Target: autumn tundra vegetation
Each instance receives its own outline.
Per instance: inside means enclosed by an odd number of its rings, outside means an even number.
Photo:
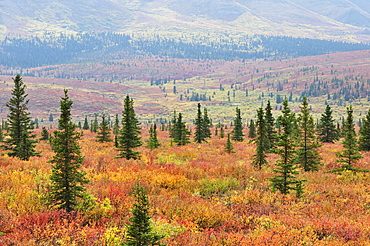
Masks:
[[[256,108],[257,118],[253,125],[243,122],[240,108],[236,107],[235,117],[231,124],[212,123],[212,116],[199,102],[192,124],[184,122],[182,112],[173,112],[173,118],[166,124],[140,124],[135,113],[134,100],[127,94],[121,114],[109,122],[104,115],[90,124],[86,121],[83,125],[73,121],[71,110],[74,103],[67,89],[60,97],[60,113],[57,127],[53,129],[43,127],[38,129],[29,116],[26,87],[19,74],[13,79],[14,85],[7,106],[9,110],[8,118],[3,123],[0,137],[2,141],[0,207],[0,244],[5,245],[367,245],[370,240],[369,152],[368,141],[370,134],[370,111],[364,118],[359,129],[354,125],[352,105],[347,106],[346,117],[342,125],[335,125],[331,108],[328,104],[316,124],[311,114],[307,98],[303,97],[298,114],[290,109],[288,100],[282,101],[282,109],[279,115],[272,115],[270,101],[266,107]]]

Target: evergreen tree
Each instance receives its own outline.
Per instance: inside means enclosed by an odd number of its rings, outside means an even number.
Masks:
[[[133,100],[127,95],[124,101],[124,109],[122,113],[122,129],[120,130],[120,134],[118,138],[118,142],[119,158],[134,159],[139,159],[139,152],[132,150],[142,145],[141,141],[140,132],[139,122],[135,114],[133,104]]]
[[[187,144],[191,142],[189,140],[190,132],[186,127],[185,121],[184,123],[182,120],[182,115],[183,114],[179,113],[177,118],[176,115],[173,121],[172,132],[171,138],[172,136],[173,142],[175,142],[178,146],[182,146]]]
[[[302,180],[297,180],[298,171],[294,161],[295,157],[295,137],[296,139],[294,123],[296,121],[295,116],[288,106],[288,102],[285,98],[283,105],[282,115],[278,117],[278,123],[281,127],[281,131],[276,144],[277,147],[276,152],[280,157],[276,164],[276,168],[272,171],[276,174],[270,179],[273,192],[274,191],[279,190],[283,194],[288,194],[292,190],[296,191],[297,196],[300,196],[302,192]]]
[[[343,164],[341,168],[342,170],[346,169],[351,170],[356,170],[353,166],[354,163],[358,160],[362,158],[362,156],[359,151],[358,148],[355,129],[354,130],[353,113],[352,105],[350,105],[347,109],[347,118],[344,124],[344,138],[342,142],[344,149],[344,150],[336,154],[340,158],[336,161]]]
[[[97,132],[98,134],[96,138],[97,138],[97,142],[110,142],[112,141],[110,132],[109,123],[106,119],[106,117],[104,113],[102,116],[102,122],[100,124]]]
[[[119,129],[120,131],[119,122],[118,114],[116,114],[115,120],[113,128],[113,133],[115,136],[119,135]]]
[[[225,135],[224,129],[222,126],[220,129],[220,138],[224,138],[224,133]]]
[[[61,209],[65,209],[68,213],[76,208],[78,198],[83,198],[85,192],[85,188],[83,185],[89,182],[85,176],[84,172],[78,171],[83,162],[83,158],[80,150],[81,148],[78,143],[82,134],[76,131],[76,125],[72,123],[71,108],[73,103],[68,96],[68,90],[64,90],[64,95],[61,99],[60,105],[61,109],[61,114],[59,122],[61,129],[60,131],[54,131],[54,136],[51,140],[51,145],[52,149],[55,153],[54,157],[49,161],[53,164],[51,177],[50,175],[51,184],[49,196],[51,203]]]
[[[3,140],[3,132],[2,125],[0,125],[0,142],[4,141]]]
[[[368,151],[370,151],[370,110],[369,110],[365,118],[363,119],[359,134],[359,150]]]
[[[135,201],[132,210],[132,216],[130,219],[130,223],[127,228],[127,235],[125,243],[122,245],[129,246],[141,246],[164,245],[159,241],[164,237],[155,233],[154,233],[150,223],[149,204],[145,189],[137,184],[134,191]]]
[[[49,133],[46,128],[46,127],[43,126],[42,129],[41,136],[40,140],[49,140]]]
[[[157,130],[156,123],[154,123],[153,126],[150,127],[149,132],[149,140],[147,144],[147,147],[150,149],[155,149],[159,147],[160,145],[159,141],[157,137]]]
[[[255,138],[256,136],[256,129],[255,124],[253,120],[250,120],[249,130],[248,135],[249,138]]]
[[[29,116],[28,107],[27,105],[29,101],[25,92],[26,87],[22,80],[21,76],[17,75],[13,80],[14,84],[14,87],[11,93],[12,97],[6,105],[9,109],[10,113],[8,115],[6,133],[7,138],[4,142],[2,148],[6,150],[8,155],[11,156],[17,157],[22,160],[29,160],[30,157],[35,156],[39,156],[39,153],[35,151],[35,146],[37,142],[35,139],[36,135],[32,133],[33,126],[33,122]]]
[[[267,142],[266,146],[268,151],[271,151],[275,146],[275,144],[277,140],[277,133],[275,129],[275,120],[272,114],[272,108],[269,100],[265,109],[265,118],[267,137]]]
[[[304,96],[302,104],[300,107],[301,110],[298,118],[299,134],[300,136],[298,140],[299,147],[297,151],[297,160],[296,158],[297,163],[301,165],[304,171],[317,171],[320,164],[321,158],[319,154],[318,149],[321,145],[318,140],[315,134],[315,127],[313,118],[310,114],[310,110],[308,106],[307,98]]]
[[[212,123],[208,116],[208,112],[207,108],[204,108],[203,125],[204,125],[203,129],[205,138],[210,138],[212,134],[211,135],[211,130],[210,128],[212,127]]]
[[[98,129],[98,124],[99,126],[96,114],[94,120],[91,124],[91,125],[90,129],[92,133],[97,133]]]
[[[325,110],[320,119],[320,121],[318,127],[318,132],[319,138],[321,142],[332,143],[337,140],[338,140],[338,132],[336,128],[334,123],[334,119],[332,117],[332,111],[329,105],[327,105]]]
[[[260,108],[257,112],[257,120],[256,124],[257,128],[256,138],[252,141],[256,144],[256,154],[253,155],[253,158],[252,165],[258,168],[259,169],[261,169],[263,165],[267,164],[266,158],[267,144],[268,143],[265,118],[264,117],[264,113],[262,108]]]
[[[195,128],[194,139],[196,143],[200,143],[204,142],[206,137],[205,138],[204,125],[204,120],[201,111],[201,106],[199,102],[198,104],[197,113],[197,117],[195,120]]]
[[[89,130],[90,128],[88,122],[87,116],[85,116],[85,118],[83,126],[83,130]]]
[[[231,153],[232,153],[234,148],[231,141],[230,137],[230,133],[228,133],[227,136],[227,140],[224,150],[230,154]]]
[[[242,118],[241,117],[240,109],[237,106],[236,111],[236,118],[234,120],[234,127],[231,133],[232,135],[232,140],[237,141],[243,142],[242,141],[244,140],[243,136],[244,136],[242,129],[243,130]]]

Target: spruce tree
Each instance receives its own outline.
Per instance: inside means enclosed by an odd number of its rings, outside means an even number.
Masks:
[[[344,138],[342,142],[344,149],[344,150],[338,153],[337,154],[338,158],[340,158],[336,161],[343,164],[341,168],[342,169],[354,170],[356,169],[352,166],[355,162],[363,157],[359,151],[358,148],[355,129],[354,127],[353,116],[353,112],[352,105],[350,105],[347,109],[347,118],[344,124]]]
[[[299,165],[306,171],[317,171],[319,166],[321,162],[320,163],[321,158],[319,154],[318,149],[321,145],[318,140],[315,134],[315,128],[314,121],[310,113],[310,110],[308,106],[307,98],[304,96],[302,104],[300,107],[301,110],[299,114],[298,120],[299,132],[298,143],[299,147],[297,151],[297,156],[296,160]]]
[[[365,118],[363,119],[361,127],[359,133],[359,150],[368,151],[370,151],[370,110],[369,110]]]
[[[249,130],[248,135],[249,138],[255,138],[256,136],[256,129],[255,124],[253,120],[250,120]]]
[[[295,190],[297,196],[301,196],[302,190],[302,180],[298,180],[297,176],[299,173],[295,164],[295,148],[296,138],[294,122],[296,121],[295,116],[288,106],[288,102],[285,98],[283,105],[282,115],[278,117],[278,123],[281,128],[280,135],[278,135],[278,141],[276,144],[277,147],[276,152],[281,158],[276,163],[276,168],[272,171],[276,174],[270,179],[273,193],[278,190],[283,194],[288,194],[291,190]]]
[[[89,130],[90,128],[88,122],[87,116],[85,116],[83,127],[83,130]]]
[[[113,133],[115,136],[119,135],[119,129],[120,131],[119,122],[119,118],[117,113],[115,119],[115,120],[113,128]]]
[[[127,95],[124,101],[124,109],[122,113],[122,128],[118,137],[118,144],[119,158],[134,159],[139,159],[139,152],[132,150],[142,145],[140,134],[140,130],[139,123],[138,119],[136,117],[133,105],[133,100]]]
[[[6,150],[8,155],[11,156],[16,157],[22,160],[29,160],[33,156],[39,156],[39,153],[35,151],[35,146],[37,142],[35,139],[37,135],[32,132],[33,127],[33,122],[29,116],[28,107],[27,105],[29,101],[25,92],[26,87],[22,80],[21,76],[17,75],[13,80],[14,84],[14,87],[11,94],[12,96],[9,101],[6,105],[10,111],[8,115],[6,133],[7,138],[4,142],[3,149]]]
[[[190,132],[186,127],[185,121],[184,123],[182,120],[182,115],[183,114],[179,113],[177,118],[175,115],[173,122],[171,138],[173,139],[173,143],[174,141],[178,146],[182,146],[187,144],[191,142],[189,140]]]
[[[272,109],[270,101],[268,101],[265,110],[265,118],[267,137],[267,150],[270,151],[273,149],[277,140],[277,133],[275,129],[275,120],[272,114]]]
[[[127,227],[127,232],[126,241],[122,244],[125,246],[145,246],[164,245],[159,241],[164,237],[155,233],[154,234],[150,221],[149,206],[149,202],[144,188],[137,184],[134,191],[135,201],[133,205],[132,212],[132,216],[130,219],[130,223]]]
[[[92,133],[97,133],[98,129],[98,122],[96,114],[94,120],[91,124],[91,125],[90,129]]]
[[[41,136],[40,140],[49,140],[49,133],[46,128],[46,127],[43,126],[42,129]]]
[[[243,127],[241,115],[240,109],[237,106],[236,111],[236,116],[234,120],[234,127],[231,133],[232,135],[232,140],[237,141],[243,142],[242,141],[244,140],[243,135],[244,137],[243,131]]]
[[[337,130],[334,123],[334,119],[332,117],[332,111],[329,105],[327,105],[325,110],[320,119],[320,121],[318,127],[318,132],[319,138],[321,142],[332,143],[337,140],[339,139]]]
[[[201,108],[200,102],[199,104],[198,102],[197,111],[197,116],[195,120],[195,126],[194,139],[196,143],[200,143],[204,142],[206,137],[205,138],[204,125],[204,119],[202,115]]]
[[[262,108],[260,108],[257,112],[257,117],[256,126],[257,128],[256,137],[253,141],[256,145],[256,154],[253,155],[252,165],[260,169],[267,163],[266,156],[267,158],[266,152],[268,149],[268,145],[267,147],[268,142],[265,118],[264,117],[264,113]]]
[[[204,108],[203,121],[203,125],[204,125],[203,129],[205,138],[210,138],[212,134],[211,131],[212,123],[210,119],[209,120],[208,112],[207,108]]]
[[[154,123],[153,126],[150,127],[149,132],[149,139],[147,143],[147,147],[152,150],[155,149],[157,149],[160,145],[159,141],[157,137],[157,130],[156,123]]]
[[[228,133],[227,136],[227,141],[224,148],[225,152],[230,153],[228,154],[232,153],[234,148],[231,141],[230,137],[230,133]]]
[[[224,127],[221,127],[220,130],[220,138],[224,138],[225,132],[224,131]]]
[[[112,141],[110,132],[109,123],[106,119],[106,117],[104,113],[102,116],[102,121],[100,124],[97,133],[99,134],[96,136],[97,140],[95,141],[100,142],[110,142]]]
[[[2,125],[0,125],[0,142],[4,141],[3,140],[3,132]]]
[[[80,150],[81,148],[78,143],[82,134],[76,131],[76,125],[72,123],[71,108],[73,103],[68,96],[68,90],[64,90],[64,97],[62,97],[60,102],[61,112],[59,123],[61,130],[54,131],[54,135],[51,140],[51,145],[52,149],[55,153],[54,157],[49,162],[53,164],[52,169],[52,173],[50,177],[51,183],[50,191],[49,193],[50,203],[56,206],[60,209],[64,209],[68,212],[70,212],[76,208],[78,198],[83,198],[85,191],[84,183],[85,184],[89,182],[85,175],[85,173],[79,170],[80,167],[83,162],[83,158]]]

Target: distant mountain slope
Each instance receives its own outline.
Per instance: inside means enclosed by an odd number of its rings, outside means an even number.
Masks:
[[[252,33],[272,35],[285,35],[315,38],[323,38],[354,41],[370,41],[370,1],[366,0],[272,0],[81,0],[77,1],[69,0],[52,0],[48,1],[38,0],[29,1],[25,0],[3,0],[0,4],[0,33],[15,33],[34,34],[46,31],[56,32],[83,31],[110,31],[149,32],[172,33],[172,35],[183,32],[203,33],[217,31],[232,33]]]

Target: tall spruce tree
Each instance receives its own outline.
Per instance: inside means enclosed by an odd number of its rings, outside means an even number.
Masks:
[[[106,117],[104,113],[102,116],[102,120],[97,131],[98,134],[96,138],[97,138],[96,142],[110,142],[112,141],[111,136],[110,130],[109,123],[106,119]]]
[[[265,118],[267,137],[267,151],[271,151],[274,147],[277,140],[277,132],[275,129],[275,120],[272,113],[272,109],[270,101],[268,101],[265,110]]]
[[[198,103],[197,108],[197,116],[195,120],[195,126],[194,139],[196,143],[201,143],[205,141],[206,135],[205,137],[204,126],[204,119],[202,115],[201,109],[201,105],[202,104]]]
[[[338,132],[338,131],[335,126],[333,117],[332,116],[332,111],[329,105],[327,105],[325,110],[320,119],[320,121],[317,128],[318,128],[318,132],[319,138],[321,142],[332,143],[337,140],[339,139]]]
[[[256,154],[253,155],[252,165],[260,169],[267,163],[266,156],[267,158],[266,152],[268,149],[267,143],[268,143],[265,118],[264,117],[264,113],[262,108],[261,108],[257,110],[257,114],[256,129],[257,127],[256,133],[256,137],[253,141],[256,145]]]
[[[244,137],[243,131],[243,127],[241,115],[240,109],[237,106],[236,111],[236,116],[234,120],[234,127],[231,133],[232,135],[232,140],[237,141],[243,142],[242,141],[244,140],[243,135]]]
[[[89,126],[87,116],[85,116],[83,127],[82,129],[85,130],[89,130],[90,127]]]
[[[71,108],[73,103],[68,96],[68,90],[64,90],[64,97],[62,97],[60,102],[61,112],[59,123],[61,130],[54,131],[54,136],[51,140],[51,146],[55,154],[49,163],[55,164],[52,167],[52,173],[50,177],[51,183],[50,191],[49,193],[50,203],[56,206],[60,209],[64,209],[68,212],[70,212],[76,208],[78,198],[84,198],[85,190],[84,184],[89,182],[85,175],[85,173],[79,170],[80,167],[83,162],[83,158],[80,150],[81,148],[78,143],[82,134],[76,131],[76,125],[72,123]]]
[[[149,131],[149,139],[147,143],[147,147],[152,150],[155,149],[159,148],[160,144],[158,139],[157,136],[157,127],[155,122],[150,128]]]
[[[368,151],[370,151],[370,109],[367,114],[363,120],[362,119],[362,124],[360,128],[359,135],[359,150]]]
[[[49,133],[46,128],[46,127],[43,126],[42,129],[41,136],[40,140],[49,140]]]
[[[212,123],[208,115],[208,111],[207,108],[204,108],[203,119],[203,123],[204,127],[203,127],[204,129],[203,130],[205,138],[210,138],[212,134],[211,131]]]
[[[224,148],[225,152],[230,153],[228,154],[232,153],[234,148],[231,141],[230,137],[230,133],[228,133],[227,136],[227,141]]]
[[[120,122],[119,124],[119,118],[117,113],[115,119],[115,120],[113,128],[113,133],[115,136],[119,135],[120,125],[119,127]]]
[[[352,105],[350,105],[347,109],[347,118],[344,124],[344,138],[342,142],[344,149],[344,150],[338,153],[337,154],[338,158],[340,158],[336,161],[343,164],[341,168],[342,169],[354,170],[356,169],[352,166],[355,162],[363,157],[359,151],[358,148],[355,129],[354,127],[353,116],[353,112]]]
[[[125,246],[145,246],[164,245],[159,241],[164,237],[154,232],[150,222],[149,206],[149,202],[144,188],[137,184],[134,191],[135,201],[133,205],[132,212],[132,216],[130,219],[130,223],[127,227],[127,234],[126,241],[122,244]]]
[[[276,174],[270,179],[273,193],[278,190],[283,194],[288,194],[291,190],[295,190],[298,197],[302,195],[302,180],[297,179],[298,172],[297,167],[295,163],[295,158],[296,138],[294,122],[296,121],[295,114],[289,109],[287,99],[284,99],[283,106],[282,115],[278,117],[278,123],[281,128],[280,134],[278,138],[276,153],[280,156],[280,160],[276,161],[276,168],[272,171]]]
[[[118,137],[118,142],[119,158],[134,159],[139,159],[139,152],[132,150],[142,145],[140,134],[140,128],[138,119],[136,117],[133,105],[133,100],[127,95],[124,101],[124,109],[122,113],[122,128]]]
[[[97,117],[95,114],[94,121],[92,121],[90,129],[92,131],[90,132],[97,133],[99,125],[98,122]]]
[[[319,166],[321,162],[320,163],[321,158],[319,154],[318,149],[321,145],[318,140],[315,134],[315,126],[313,118],[310,113],[310,110],[308,106],[307,98],[305,96],[300,107],[301,110],[298,117],[299,134],[298,141],[297,157],[296,160],[299,165],[306,171],[317,171]]]
[[[27,98],[28,95],[25,92],[26,85],[24,84],[20,75],[18,75],[13,79],[14,87],[11,93],[12,96],[9,101],[6,105],[10,111],[8,115],[6,133],[7,138],[6,138],[2,147],[4,150],[8,151],[7,154],[18,158],[22,160],[29,160],[33,156],[39,156],[39,153],[35,150],[35,146],[37,142],[35,139],[37,135],[32,132],[34,122],[29,117],[30,113],[26,111],[28,110],[28,104],[29,100]]]

